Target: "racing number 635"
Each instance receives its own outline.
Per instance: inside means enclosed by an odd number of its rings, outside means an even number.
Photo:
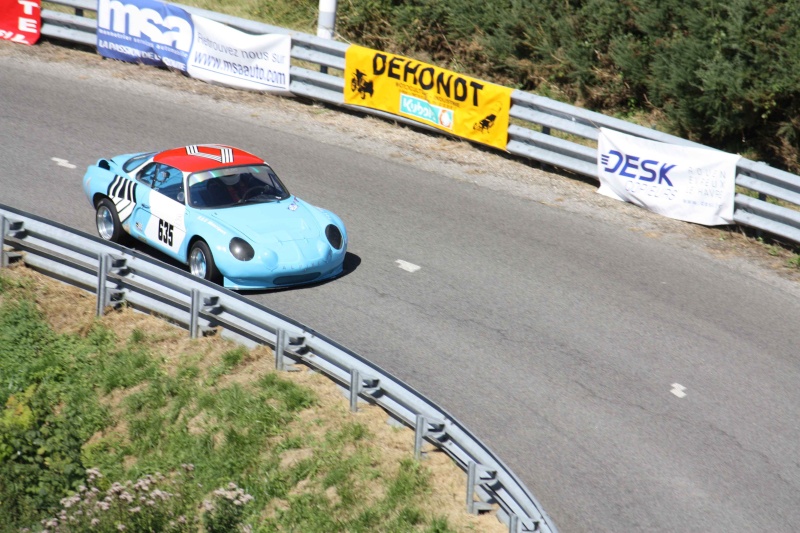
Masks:
[[[174,226],[171,224],[163,220],[159,220],[158,231],[158,239],[162,242],[172,247],[173,241],[173,232]]]

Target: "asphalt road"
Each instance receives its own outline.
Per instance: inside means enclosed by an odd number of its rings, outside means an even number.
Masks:
[[[252,298],[341,342],[426,394],[475,431],[528,486],[561,531],[795,531],[800,529],[800,354],[800,289],[772,274],[665,239],[651,238],[623,223],[556,208],[520,195],[420,169],[380,150],[365,154],[315,134],[313,125],[290,126],[257,109],[125,79],[106,70],[22,60],[0,53],[0,201],[94,234],[93,213],[79,186],[85,167],[101,156],[206,142],[225,142],[266,156],[294,194],[338,213],[348,226],[354,271],[335,281],[303,289],[252,294]],[[398,259],[421,267],[413,273],[401,268]],[[145,68],[132,73],[147,78]]]

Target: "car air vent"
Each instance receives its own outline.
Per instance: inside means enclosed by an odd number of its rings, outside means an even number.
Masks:
[[[319,277],[322,273],[316,272],[306,274],[290,276],[282,276],[274,279],[273,283],[276,285],[288,285],[304,283],[310,282]]]
[[[338,227],[330,223],[325,229],[325,233],[328,240],[332,247],[337,250],[341,249],[342,245],[342,235]]]

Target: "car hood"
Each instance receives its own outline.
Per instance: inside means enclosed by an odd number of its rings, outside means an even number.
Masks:
[[[214,211],[214,217],[254,243],[287,242],[320,238],[322,231],[321,225],[311,211],[314,207],[294,197],[279,202],[257,203],[218,210]]]

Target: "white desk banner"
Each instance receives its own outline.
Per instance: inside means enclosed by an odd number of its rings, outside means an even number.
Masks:
[[[193,43],[187,63],[187,73],[192,77],[208,82],[243,89],[284,93],[289,94],[291,36],[277,34],[251,35],[214,21],[192,14],[194,29]]]
[[[668,217],[704,225],[724,225],[733,223],[736,166],[740,156],[703,148],[687,147],[647,140],[601,127],[598,143],[598,175],[601,185],[598,192],[606,196],[631,203]]]

